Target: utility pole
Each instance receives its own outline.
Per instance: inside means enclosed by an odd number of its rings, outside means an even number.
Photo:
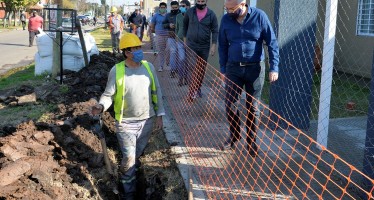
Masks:
[[[101,0],[102,5],[104,5],[104,11],[105,19],[104,17],[105,21],[104,23],[105,25],[105,29],[109,28],[107,26],[107,19],[108,21],[107,16],[107,9],[106,0]]]

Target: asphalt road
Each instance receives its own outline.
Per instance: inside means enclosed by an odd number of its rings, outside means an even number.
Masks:
[[[34,46],[29,48],[28,34],[28,30],[20,30],[15,30],[3,32],[0,32],[0,75],[13,68],[28,65],[34,61],[34,56],[37,51],[36,43],[34,40]]]

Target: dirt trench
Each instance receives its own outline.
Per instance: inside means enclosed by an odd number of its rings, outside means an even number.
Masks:
[[[40,87],[22,86],[6,93],[0,100],[7,106],[21,106],[25,103],[49,103],[56,104],[58,108],[50,119],[44,122],[25,121],[17,126],[8,126],[0,127],[0,199],[121,199],[121,188],[118,184],[118,166],[121,156],[119,152],[114,130],[113,108],[102,115],[103,127],[112,167],[114,171],[113,175],[108,174],[105,168],[100,140],[94,132],[93,126],[97,123],[87,113],[90,107],[95,104],[105,88],[108,73],[112,66],[121,60],[121,56],[115,57],[109,52],[101,52],[100,55],[91,57],[90,65],[78,72],[64,71],[64,85],[50,82]],[[142,167],[138,174],[137,199],[185,199],[186,195],[182,178],[178,182],[179,187],[174,188],[175,195],[168,194],[168,176],[177,174],[176,164],[168,146],[160,150],[163,154],[163,165],[155,167],[151,166]],[[154,133],[155,137],[161,137],[164,133]]]

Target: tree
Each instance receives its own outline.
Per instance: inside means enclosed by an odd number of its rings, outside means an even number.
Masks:
[[[40,0],[1,0],[6,4],[5,11],[5,16],[3,20],[3,25],[5,28],[6,24],[10,25],[11,24],[11,20],[12,16],[14,18],[14,22],[13,24],[15,27],[16,23],[16,13],[19,13],[20,9],[24,9],[29,6],[35,5]]]
[[[75,3],[73,1],[69,0],[63,0],[63,8],[66,9],[75,9]]]
[[[76,8],[78,12],[86,13],[89,8],[89,6],[87,2],[85,1],[87,0],[77,0],[76,3],[77,8]]]

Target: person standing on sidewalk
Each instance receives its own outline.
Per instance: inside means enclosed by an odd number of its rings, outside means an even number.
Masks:
[[[165,60],[166,44],[168,36],[168,34],[163,25],[163,22],[165,18],[166,13],[167,5],[164,1],[159,4],[159,11],[153,15],[150,26],[150,30],[156,34],[156,39],[155,37],[156,43],[156,50],[155,52],[159,54],[159,61],[158,68],[159,66],[158,72],[162,72],[165,66]]]
[[[247,5],[245,0],[226,0],[225,5],[227,12],[222,18],[219,33],[219,53],[222,78],[225,80],[226,88],[225,109],[230,128],[230,135],[221,148],[225,150],[233,148],[235,142],[241,139],[240,132],[240,119],[239,112],[234,104],[235,104],[245,85],[246,97],[246,141],[248,153],[253,157],[258,156],[258,148],[256,142],[256,137],[258,126],[259,115],[258,104],[264,83],[265,73],[264,55],[263,44],[265,43],[268,47],[269,60],[270,66],[269,78],[270,84],[278,79],[279,49],[275,34],[267,15],[261,10],[256,8],[252,8]]]
[[[190,103],[198,96],[202,97],[201,88],[203,80],[205,75],[205,71],[209,55],[214,56],[216,47],[218,34],[218,25],[217,18],[215,14],[211,9],[207,8],[207,0],[196,0],[195,8],[193,7],[186,12],[184,19],[184,41],[186,45],[196,53],[198,57],[197,57],[195,66],[192,70],[192,81],[190,85],[189,92],[187,99]]]
[[[121,16],[117,14],[117,8],[113,6],[110,12],[111,12],[111,14],[108,19],[108,24],[110,28],[111,38],[112,44],[113,54],[120,53],[119,44],[119,40],[121,36],[124,26],[124,22],[122,17]]]
[[[170,63],[170,69],[171,67],[170,75],[171,79],[176,77],[177,67],[177,56],[181,57],[177,53],[177,49],[178,49],[176,41],[175,27],[176,21],[176,16],[180,13],[178,1],[172,1],[170,4],[171,8],[170,13],[167,14],[163,22],[164,29],[168,30],[168,34],[167,43],[169,49]]]
[[[24,11],[23,10],[20,16],[20,20],[23,28],[23,30],[25,30],[26,22],[26,15]]]
[[[142,36],[141,29],[143,25],[143,17],[140,11],[140,9],[136,9],[132,14],[129,19],[131,29],[131,33],[136,34],[141,40]]]
[[[100,99],[99,103],[91,108],[91,115],[98,115],[109,108],[114,100],[114,108],[116,123],[116,133],[122,155],[122,159],[120,169],[121,174],[120,178],[124,191],[124,199],[129,200],[135,199],[136,189],[136,171],[140,166],[139,158],[143,152],[153,131],[162,129],[163,124],[162,117],[165,113],[160,85],[153,65],[143,59],[142,43],[136,35],[131,33],[126,33],[121,37],[119,45],[125,60],[115,65],[109,72],[106,88]]]
[[[33,45],[34,40],[36,35],[39,34],[39,29],[40,27],[42,30],[43,25],[43,18],[39,16],[37,12],[34,10],[33,12],[32,10],[32,15],[29,19],[28,29],[29,33],[29,47],[32,47]]]
[[[176,17],[176,22],[175,29],[176,35],[179,37],[175,40],[177,41],[179,59],[178,62],[179,63],[178,68],[178,76],[179,74],[178,86],[181,86],[186,85],[189,83],[188,78],[188,71],[187,67],[188,67],[185,53],[185,48],[183,42],[183,36],[184,28],[183,30],[184,25],[183,23],[185,12],[189,9],[191,4],[188,0],[182,0],[179,5],[180,12]]]

